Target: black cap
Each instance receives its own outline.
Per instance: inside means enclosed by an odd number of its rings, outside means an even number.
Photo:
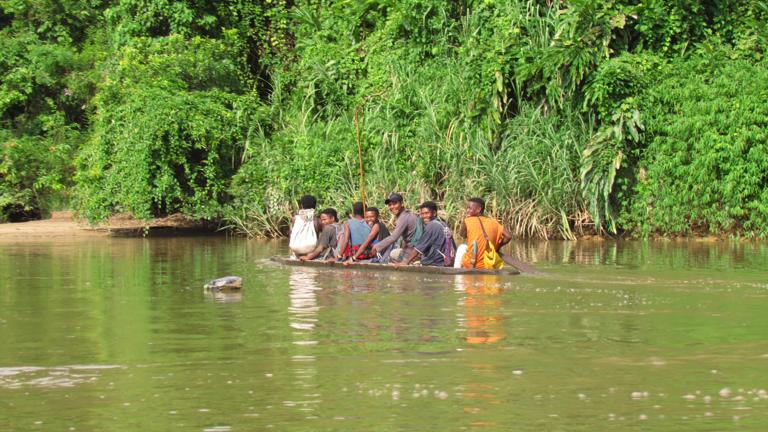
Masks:
[[[385,205],[389,205],[392,202],[398,202],[402,203],[403,201],[403,196],[397,193],[392,193],[385,201]]]

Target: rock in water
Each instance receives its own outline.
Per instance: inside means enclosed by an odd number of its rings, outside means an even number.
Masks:
[[[203,287],[208,290],[220,291],[225,290],[238,290],[242,288],[242,278],[235,276],[229,276],[220,278],[209,281]]]

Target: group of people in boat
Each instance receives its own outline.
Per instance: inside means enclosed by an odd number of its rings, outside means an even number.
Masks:
[[[490,251],[495,253],[512,239],[510,232],[497,221],[485,215],[485,201],[480,198],[472,198],[467,201],[465,218],[462,223],[460,234],[467,242],[457,247],[450,229],[445,222],[437,216],[438,206],[434,201],[426,201],[419,205],[417,214],[406,209],[402,194],[393,193],[383,202],[396,220],[392,232],[380,219],[380,210],[375,207],[365,207],[362,202],[353,203],[349,218],[341,224],[337,211],[332,208],[322,209],[316,217],[317,199],[310,195],[303,196],[299,202],[300,209],[292,223],[291,250],[299,260],[312,260],[335,261],[350,264],[357,262],[388,264],[399,266],[409,265],[418,263],[423,266],[455,267],[484,269],[494,265],[488,258]],[[301,231],[310,233],[302,246],[295,245],[294,237]]]

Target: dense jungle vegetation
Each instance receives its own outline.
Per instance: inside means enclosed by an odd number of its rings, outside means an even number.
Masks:
[[[485,196],[493,212],[522,236],[572,238],[582,233],[650,235],[729,234],[751,237],[768,237],[768,28],[768,5],[757,0],[456,0],[261,0],[121,0],[0,0],[0,219],[13,221],[39,217],[54,209],[72,208],[93,222],[120,211],[144,218],[178,212],[197,218],[218,219],[250,235],[279,235],[301,194],[315,193],[323,205],[345,209],[360,196],[355,113],[359,114],[367,196],[377,204],[390,191],[403,191],[412,206],[424,198],[440,201],[452,222],[459,220],[466,197]]]

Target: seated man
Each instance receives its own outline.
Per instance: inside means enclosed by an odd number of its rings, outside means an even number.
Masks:
[[[484,216],[485,204],[484,200],[480,198],[472,198],[467,202],[466,217],[459,232],[466,240],[466,246],[462,244],[457,252],[456,267],[460,266],[464,268],[486,269],[483,257],[490,240],[497,251],[512,240],[512,236],[510,232],[494,219]]]
[[[370,250],[372,257],[375,256],[372,246],[376,245],[382,240],[390,235],[388,228],[379,219],[379,210],[375,207],[368,207],[365,212],[365,221],[370,227],[370,233],[356,254],[352,257],[353,261],[363,259],[362,256],[365,251]]]
[[[319,237],[317,245],[314,250],[307,254],[299,257],[300,260],[305,261],[317,259],[320,260],[334,260],[338,253],[339,238],[342,233],[342,228],[338,222],[338,218],[336,210],[332,208],[327,208],[320,213],[320,222],[323,227]]]
[[[452,262],[454,246],[450,231],[446,225],[437,218],[437,205],[431,201],[422,203],[419,209],[419,214],[424,223],[424,230],[422,235],[418,242],[410,250],[406,251],[401,261],[394,264],[396,266],[407,265],[411,263],[417,256],[421,256],[421,264],[425,266],[445,266]]]
[[[339,252],[338,259],[344,259],[354,257],[353,259],[369,259],[375,256],[368,246],[371,243],[365,243],[371,232],[371,228],[364,219],[364,206],[362,202],[355,202],[352,206],[352,217],[343,224],[343,232],[338,250]]]
[[[390,211],[396,217],[395,228],[391,234],[373,246],[374,251],[379,257],[379,262],[384,263],[389,263],[391,259],[402,255],[403,252],[409,252],[412,248],[419,236],[417,229],[419,226],[419,218],[404,207],[402,194],[393,193],[385,202]],[[402,240],[403,245],[397,244]],[[401,251],[396,249],[401,247]]]

